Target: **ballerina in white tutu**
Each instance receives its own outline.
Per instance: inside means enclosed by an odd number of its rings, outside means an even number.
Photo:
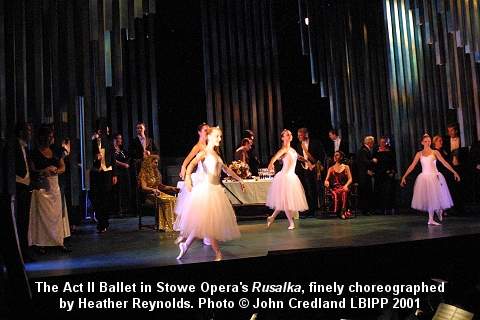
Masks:
[[[273,223],[277,215],[284,210],[289,222],[288,230],[292,230],[295,228],[294,219],[295,212],[308,210],[308,205],[306,199],[304,190],[298,177],[295,173],[295,168],[297,159],[304,159],[297,155],[297,153],[290,145],[292,138],[292,134],[289,130],[285,129],[281,132],[282,148],[274,155],[269,164],[268,169],[274,171],[274,164],[277,160],[282,159],[283,167],[275,176],[271,185],[268,191],[266,205],[275,210],[267,219],[267,228]]]
[[[446,160],[442,156],[437,150],[431,149],[431,137],[426,133],[422,139],[423,150],[416,153],[414,160],[408,168],[401,180],[401,185],[403,188],[406,184],[406,178],[420,161],[422,167],[422,171],[417,177],[415,182],[411,206],[415,209],[428,212],[429,216],[428,225],[441,225],[433,219],[436,212],[439,221],[442,221],[443,210],[447,209],[453,206],[453,202],[447,185],[444,176],[437,170],[436,161],[438,160],[453,174],[456,181],[460,180],[459,176]]]
[[[198,153],[204,151],[207,143],[207,131],[209,128],[209,124],[203,123],[198,126],[198,142],[194,145],[182,164],[181,170],[178,176],[184,181],[187,167],[192,160],[196,157]],[[178,225],[180,219],[179,219],[184,209],[185,205],[188,201],[190,193],[185,186],[180,190],[180,193],[178,194],[175,208],[176,220],[174,224],[174,230],[180,232],[180,234],[175,241],[176,244],[184,240],[183,233],[180,229]],[[197,167],[195,172],[191,174],[192,185],[194,186],[202,180],[203,176],[203,172],[201,162],[197,166]],[[208,239],[204,239],[204,244],[209,245]]]
[[[230,203],[220,182],[220,175],[222,170],[239,181],[243,191],[245,187],[243,180],[225,165],[215,149],[219,146],[222,136],[221,130],[217,127],[214,128],[209,128],[207,132],[207,145],[204,151],[200,152],[188,166],[186,170],[185,181],[186,188],[191,192],[189,199],[186,203],[182,213],[179,217],[178,226],[182,232],[187,238],[185,242],[180,242],[179,245],[180,252],[177,259],[181,259],[187,251],[191,244],[195,238],[208,238],[215,253],[215,261],[222,260],[222,255],[217,241],[225,241],[240,237],[240,232],[236,220],[236,216]],[[197,164],[203,167],[204,177],[201,181],[192,187],[192,181],[191,174],[194,168]]]

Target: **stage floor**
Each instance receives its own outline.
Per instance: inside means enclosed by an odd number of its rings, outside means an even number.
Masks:
[[[240,222],[240,227],[242,234],[241,238],[222,244],[222,250],[225,259],[245,259],[292,250],[315,249],[328,249],[342,247],[359,247],[371,245],[405,242],[465,235],[480,234],[480,216],[460,217],[448,216],[443,226],[426,226],[426,215],[410,215],[380,216],[362,216],[344,221],[334,218],[311,219],[298,220],[296,229],[292,231],[287,230],[287,220],[278,219],[270,229],[266,229],[265,221],[261,220]],[[195,242],[181,261],[175,260],[179,249],[174,243],[177,233],[165,233],[146,229],[139,231],[137,218],[111,219],[111,227],[107,233],[97,234],[94,224],[84,224],[69,242],[73,252],[69,254],[50,252],[45,255],[35,256],[36,261],[25,265],[30,278],[35,278],[78,274],[102,271],[146,268],[197,263],[211,261],[214,257],[213,250],[199,241]]]

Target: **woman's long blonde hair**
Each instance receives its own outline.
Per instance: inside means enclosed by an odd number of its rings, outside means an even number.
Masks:
[[[141,187],[141,183],[142,179],[146,182],[153,181],[154,179],[155,183],[155,186],[159,185],[161,180],[160,170],[159,172],[158,166],[153,163],[154,160],[158,160],[160,158],[156,155],[152,155],[145,157],[143,161],[142,160],[141,168],[139,173],[138,180],[139,187]]]

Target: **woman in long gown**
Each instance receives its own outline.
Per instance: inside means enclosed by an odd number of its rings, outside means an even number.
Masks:
[[[282,147],[272,158],[268,167],[269,171],[274,171],[274,163],[281,158],[283,165],[281,170],[276,174],[268,191],[266,205],[275,210],[267,219],[267,228],[273,223],[277,215],[282,211],[284,211],[289,222],[288,230],[292,230],[295,228],[294,221],[294,216],[296,212],[308,210],[308,205],[306,201],[305,193],[301,183],[298,177],[295,173],[295,169],[298,156],[296,151],[290,147],[292,139],[292,135],[290,131],[285,129],[281,132]]]
[[[35,177],[35,188],[32,193],[32,199],[30,209],[30,216],[28,238],[30,246],[36,246],[40,248],[40,252],[44,254],[44,247],[58,247],[64,252],[70,252],[70,250],[64,246],[64,239],[70,236],[70,230],[66,205],[62,198],[58,181],[58,175],[64,173],[65,169],[64,159],[56,157],[51,147],[53,143],[53,132],[50,126],[43,126],[39,129],[38,136],[38,148],[33,151],[31,155],[31,170]]]
[[[209,124],[203,123],[198,126],[198,142],[194,145],[182,164],[181,170],[178,176],[184,181],[187,167],[190,163],[197,155],[200,152],[204,151],[206,146],[207,140],[207,131],[209,128]],[[177,238],[175,242],[177,244],[185,240],[183,233],[178,224],[180,220],[180,217],[184,209],[185,205],[188,201],[190,193],[185,186],[181,189],[177,197],[177,200],[175,208],[176,220],[174,224],[174,230],[180,232],[180,234]],[[194,186],[202,180],[203,176],[202,166],[197,164],[196,172],[191,174],[191,178],[193,186]],[[211,243],[207,240],[209,239],[204,239],[204,243],[208,245]]]
[[[439,221],[442,221],[442,216],[443,210],[453,207],[453,203],[444,175],[437,170],[436,161],[438,160],[453,174],[456,181],[460,180],[459,175],[443,157],[439,151],[431,149],[431,139],[429,135],[425,134],[422,139],[423,150],[416,153],[413,161],[405,173],[401,180],[401,185],[403,188],[406,184],[406,178],[420,161],[422,167],[422,171],[417,177],[415,182],[411,206],[415,209],[428,212],[429,216],[428,225],[441,225],[433,219],[436,212]]]
[[[215,261],[223,260],[222,254],[217,241],[225,241],[240,237],[240,233],[236,220],[236,216],[230,203],[220,182],[220,176],[222,170],[234,178],[241,183],[242,191],[245,187],[242,179],[226,166],[216,151],[216,149],[219,145],[222,137],[222,131],[217,127],[208,129],[207,136],[207,145],[204,151],[200,152],[188,166],[186,171],[185,180],[186,187],[191,193],[177,224],[182,231],[183,235],[187,237],[186,241],[179,243],[180,252],[177,259],[181,259],[187,251],[195,238],[208,238],[215,253]],[[192,180],[191,176],[194,168],[197,164],[203,166],[204,179],[192,187]]]
[[[159,155],[151,155],[145,157],[142,163],[138,178],[140,186],[143,192],[147,193],[147,199],[160,204],[157,209],[159,212],[157,213],[158,219],[158,229],[166,232],[170,232],[174,231],[174,226],[175,217],[174,210],[176,199],[174,195],[178,193],[179,189],[175,187],[162,184],[162,178],[158,167]]]

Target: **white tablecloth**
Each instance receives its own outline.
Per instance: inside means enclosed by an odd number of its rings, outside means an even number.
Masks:
[[[225,187],[230,191],[225,191],[228,197],[232,204],[254,205],[261,204],[265,204],[266,202],[268,190],[273,180],[244,180],[246,187],[246,191],[242,193],[241,187],[239,182],[225,181],[224,182]],[[232,193],[235,195],[234,197]],[[240,200],[241,202],[237,201]]]
[[[224,181],[224,185],[229,190],[225,190],[227,196],[233,205],[258,205],[265,204],[269,187],[273,180],[251,180],[244,180],[246,187],[246,191],[242,192],[241,188],[239,183],[235,181]],[[184,181],[180,181],[177,183],[177,187],[183,190],[184,186]],[[235,195],[234,197],[232,193]]]

